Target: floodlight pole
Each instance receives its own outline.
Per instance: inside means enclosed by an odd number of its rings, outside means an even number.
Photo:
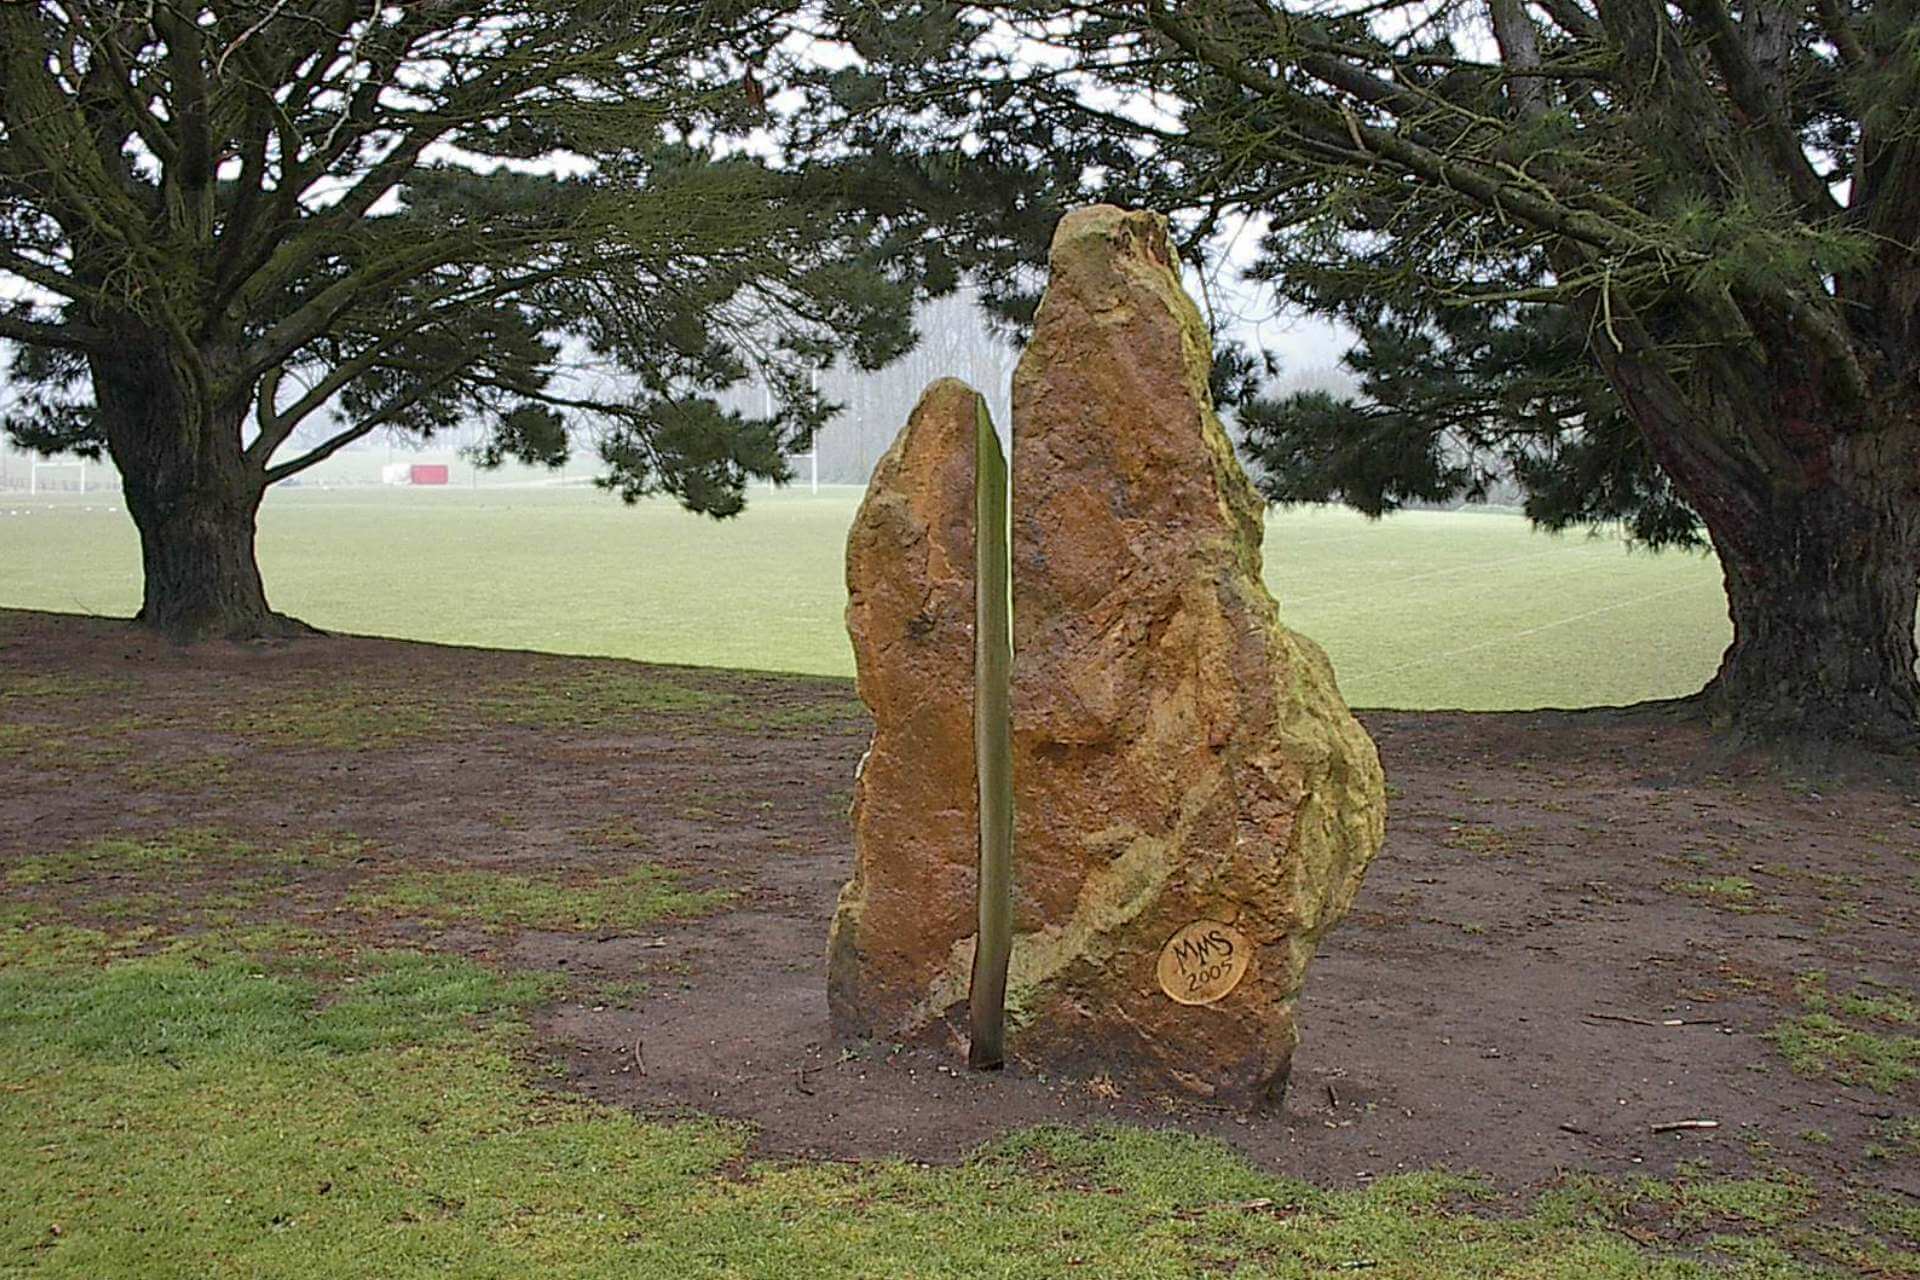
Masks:
[[[817,437],[813,428],[809,430],[810,493],[817,496],[819,486],[818,471]],[[810,393],[817,400],[817,387],[820,367],[816,364],[810,370]]]
[[[766,381],[763,372],[763,416],[769,419],[773,417],[773,404],[770,383]],[[764,483],[769,494],[774,491],[776,486],[773,478],[769,476]]]

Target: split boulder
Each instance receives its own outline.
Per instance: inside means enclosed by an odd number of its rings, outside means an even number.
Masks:
[[[1207,329],[1181,285],[1163,218],[1099,205],[1064,218],[1051,248],[1049,287],[1014,382],[1013,513],[1015,620],[1015,943],[1008,995],[1011,1055],[1054,1072],[1107,1072],[1117,1081],[1245,1103],[1273,1101],[1284,1087],[1297,1038],[1294,1010],[1315,945],[1348,908],[1384,833],[1384,786],[1375,748],[1342,701],[1323,651],[1280,625],[1261,576],[1262,508],[1210,404]],[[875,475],[849,541],[849,627],[876,736],[855,789],[856,874],[842,894],[830,944],[830,1006],[838,1032],[905,1040],[963,1033],[975,927],[976,808],[972,748],[972,391],[955,382],[932,386]]]

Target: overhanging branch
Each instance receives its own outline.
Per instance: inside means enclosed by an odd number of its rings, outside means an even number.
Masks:
[[[52,347],[86,352],[110,350],[114,344],[105,331],[85,326],[69,324],[52,324],[26,320],[0,312],[0,338],[32,346]]]
[[[1149,6],[1149,16],[1156,28],[1206,66],[1269,103],[1315,144],[1365,160],[1370,157],[1385,160],[1438,187],[1455,191],[1503,217],[1515,218],[1545,232],[1616,254],[1654,253],[1675,258],[1698,257],[1639,237],[1609,219],[1556,202],[1536,183],[1523,184],[1492,177],[1487,171],[1412,141],[1397,131],[1371,125],[1314,100],[1205,38],[1156,0]]]

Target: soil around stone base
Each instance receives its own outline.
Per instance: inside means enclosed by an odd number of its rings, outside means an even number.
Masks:
[[[1328,1184],[1441,1165],[1520,1191],[1572,1172],[1661,1175],[1688,1161],[1731,1175],[1776,1159],[1819,1181],[1920,1193],[1920,1157],[1882,1141],[1889,1125],[1920,1114],[1920,1085],[1906,1079],[1878,1092],[1839,1073],[1796,1074],[1771,1036],[1826,992],[1913,996],[1920,909],[1920,791],[1909,781],[1806,782],[1758,760],[1717,758],[1701,728],[1672,715],[1609,711],[1500,713],[1361,711],[1389,777],[1389,837],[1348,920],[1329,936],[1309,977],[1290,1092],[1278,1113],[1248,1116],[1136,1090],[1127,1078],[1045,1079],[1013,1060],[1002,1073],[969,1073],[963,1044],[921,1050],[830,1040],[823,987],[826,923],[850,864],[845,805],[868,730],[848,683],[331,636],[275,646],[178,648],[120,623],[0,610],[0,868],[101,837],[212,827],[263,842],[341,833],[365,843],[352,862],[289,871],[291,886],[250,911],[364,943],[407,943],[560,975],[567,995],[537,1015],[535,1057],[561,1068],[555,1086],[648,1114],[710,1114],[750,1123],[759,1155],[951,1160],[1012,1127],[1114,1121],[1216,1134],[1273,1171]],[[617,874],[644,862],[736,896],[716,915],[633,930],[506,931],[374,916],[350,906],[357,886],[410,869],[488,870],[559,879]],[[671,690],[612,720],[568,712],[569,699],[644,680]],[[55,900],[56,887],[9,887],[9,900],[85,923],[105,899]],[[337,715],[313,734],[294,715]],[[157,911],[191,914],[186,891]],[[1655,1130],[1688,1119],[1718,1127]]]

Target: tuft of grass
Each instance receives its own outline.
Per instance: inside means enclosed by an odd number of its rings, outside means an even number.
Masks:
[[[597,672],[590,674],[572,672],[550,681],[525,681],[493,687],[482,699],[483,714],[492,722],[548,729],[582,729],[607,727],[646,717],[704,715],[733,703],[732,695],[705,690],[650,672]]]
[[[1882,1193],[1874,1193],[1866,1197],[1866,1218],[1869,1224],[1890,1236],[1910,1241],[1920,1241],[1920,1208],[1911,1201]]]
[[[12,978],[31,969],[69,967],[102,964],[117,955],[140,949],[152,943],[153,930],[142,929],[114,935],[90,928],[35,920],[10,923],[0,928],[0,972]]]
[[[1835,1004],[1840,1012],[1850,1017],[1911,1027],[1920,1021],[1920,1009],[1907,994],[1892,990],[1883,995],[1869,996],[1857,990],[1837,997]]]
[[[1920,1156],[1920,1117],[1891,1117],[1880,1122],[1875,1129],[1875,1140],[1862,1151],[1868,1159],[1887,1160],[1903,1157]]]
[[[359,858],[366,846],[356,836],[318,835],[277,844],[259,844],[216,828],[182,828],[151,835],[102,837],[55,852],[0,863],[0,902],[10,896],[43,918],[110,924],[120,936],[151,937],[159,930],[230,933],[243,917],[298,896],[332,895],[324,873]]]
[[[15,862],[4,875],[8,885],[83,884],[104,876],[147,876],[216,867],[280,868],[347,861],[359,855],[365,845],[354,836],[318,835],[278,846],[263,846],[215,828],[178,828],[150,836],[107,836],[88,841],[58,853],[33,856]]]
[[[637,720],[695,721],[709,728],[734,732],[780,733],[827,727],[866,714],[857,698],[848,697],[792,703],[759,701],[739,693],[702,687],[693,673],[649,671],[617,672],[571,673],[550,681],[526,681],[498,686],[481,697],[481,714],[490,722],[546,729],[587,730],[622,726]]]
[[[374,969],[328,1004],[318,1005],[311,981],[269,972],[250,959],[230,956],[207,964],[185,955],[165,953],[109,966],[83,983],[46,968],[0,979],[0,1038],[32,1044],[27,1056],[55,1064],[70,1057],[165,1058],[177,1063],[189,1058],[303,1052],[345,1053],[406,1044],[430,1044],[455,1036],[470,1019],[498,1014],[536,999],[542,986],[527,978],[506,979],[459,960],[402,953],[381,957]]]
[[[0,901],[0,933],[22,929],[28,926],[42,921],[45,914],[43,910],[34,904],[19,902]]]
[[[1442,842],[1448,847],[1484,857],[1497,857],[1510,855],[1523,849],[1517,837],[1534,832],[1530,827],[1511,831],[1488,825],[1464,823],[1451,824]]]
[[[355,892],[348,903],[364,911],[402,915],[442,924],[471,923],[494,929],[538,929],[562,931],[631,930],[665,919],[699,916],[713,912],[733,896],[726,891],[680,889],[677,874],[660,868],[640,867],[618,876],[576,883],[555,883],[512,873],[477,870],[449,870],[403,873]]]
[[[1838,994],[1829,991],[1827,975],[1821,970],[1805,974],[1795,986],[1806,1013],[1774,1028],[1767,1035],[1797,1073],[1810,1076],[1828,1076],[1845,1083],[1857,1083],[1885,1093],[1920,1075],[1920,1036],[1884,1032],[1858,1023],[1876,1023],[1886,1026],[1910,1026],[1920,1019],[1920,1010],[1907,994],[1884,984],[1870,984],[1883,994],[1870,995],[1858,988]]]
[[[1640,1184],[1639,1190],[1646,1200],[1665,1206],[1671,1223],[1680,1230],[1692,1230],[1717,1222],[1773,1228],[1810,1217],[1819,1207],[1819,1198],[1811,1182],[1780,1175],[1745,1179],[1683,1179],[1668,1183],[1650,1182]]]
[[[34,770],[64,773],[113,770],[114,785],[140,791],[162,789],[189,792],[208,790],[224,782],[231,762],[221,755],[185,753],[170,743],[163,750],[149,751],[136,735],[165,722],[143,717],[90,718],[82,714],[68,714],[64,701],[59,707],[42,709],[62,713],[57,721],[8,720],[0,725],[0,761],[16,762]],[[100,692],[125,688],[114,681],[75,681],[74,688]],[[10,717],[27,696],[13,689],[14,705],[7,706],[8,690],[0,686],[0,706],[6,706]],[[42,683],[39,688],[61,688],[60,683]]]
[[[55,727],[47,724],[28,722],[0,723],[0,760],[15,761],[37,771],[62,772],[100,770],[116,767],[133,755],[133,748],[115,725],[70,726]]]
[[[630,852],[648,850],[654,847],[652,838],[644,831],[628,822],[612,821],[596,827],[575,829],[571,835],[589,848]]]
[[[774,733],[824,727],[864,713],[855,698],[764,703],[739,693],[702,687],[694,673],[571,669],[546,677],[500,681],[473,689],[443,691],[411,686],[378,686],[363,681],[290,689],[272,703],[234,708],[221,722],[228,731],[245,738],[338,751],[377,750],[451,737],[476,727],[503,725],[544,730],[585,731],[622,728],[655,720],[668,725],[694,723],[724,731]]]
[[[1828,1013],[1812,1013],[1784,1022],[1766,1034],[1796,1073],[1807,1076],[1828,1076],[1843,1083],[1860,1084],[1882,1093],[1890,1093],[1920,1074],[1920,1037],[1878,1034],[1851,1026]]]
[[[1668,881],[1662,887],[1668,891],[1701,899],[1724,909],[1744,913],[1760,909],[1756,883],[1742,876],[1728,875],[1687,881]]]
[[[69,673],[34,672],[15,670],[0,670],[0,701],[57,701],[127,693],[132,686],[132,681],[95,675],[77,675]]]
[[[424,692],[408,688],[382,688],[362,683],[343,683],[338,685],[286,689],[272,703],[243,705],[229,709],[222,721],[224,729],[239,736],[280,744],[318,747],[335,751],[380,749],[435,736],[442,726],[443,709]]]
[[[120,772],[120,778],[130,789],[146,791],[164,790],[198,795],[215,789],[227,782],[233,762],[228,757],[220,755],[199,755],[184,758],[160,760],[152,759],[128,766]]]
[[[581,1003],[598,1006],[631,1006],[643,1000],[653,989],[653,984],[643,979],[628,978],[624,979],[606,979],[594,982],[578,994]]]
[[[245,853],[247,846],[213,829],[184,828],[149,837],[107,836],[83,843],[59,853],[30,857],[15,863],[6,873],[6,882],[15,885],[35,885],[53,882],[78,882],[104,872],[112,874],[137,873],[236,856]]]

